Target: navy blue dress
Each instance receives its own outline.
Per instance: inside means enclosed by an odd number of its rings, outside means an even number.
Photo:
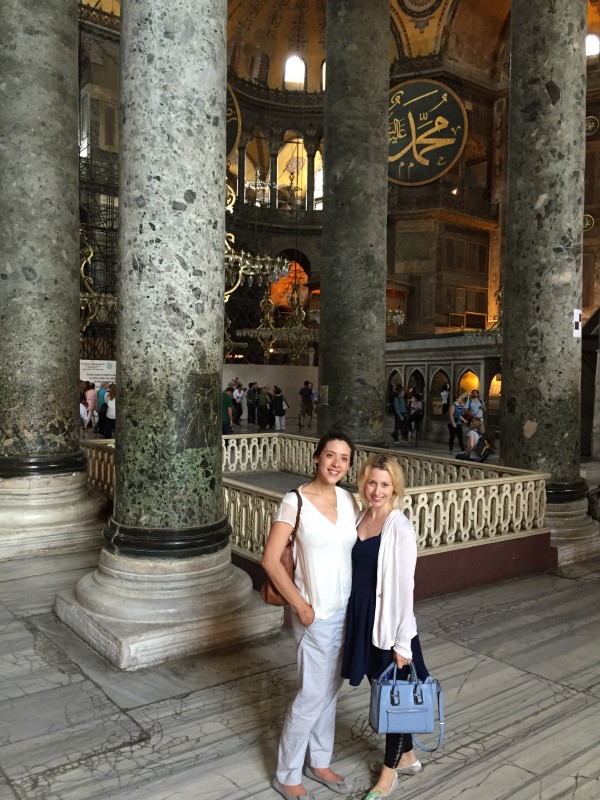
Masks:
[[[345,641],[341,675],[348,679],[352,686],[358,686],[365,676],[369,678],[377,677],[392,661],[392,651],[378,649],[371,643],[375,617],[376,586],[378,557],[381,538],[380,534],[361,541],[358,537],[352,551],[352,563],[353,573],[351,593],[348,604]]]
[[[347,610],[346,631],[341,674],[353,686],[358,686],[365,676],[370,680],[379,676],[394,660],[392,649],[382,650],[373,645],[372,638],[375,616],[378,555],[381,539],[381,534],[362,541],[358,537],[352,551],[352,587]],[[411,640],[411,650],[415,669],[420,680],[425,680],[429,674],[424,661],[418,635]],[[410,673],[409,667],[399,670],[398,677],[402,680],[407,680]]]

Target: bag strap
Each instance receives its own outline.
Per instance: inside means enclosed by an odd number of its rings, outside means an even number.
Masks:
[[[300,516],[302,507],[302,497],[298,489],[292,489],[293,493],[297,495],[298,501],[298,505],[296,518],[295,522],[294,527],[290,536],[291,541],[293,546],[298,529],[300,520]]]
[[[438,681],[434,680],[437,698],[438,708],[438,722],[439,728],[438,741],[435,747],[429,748],[420,743],[417,738],[413,735],[412,736],[413,743],[417,745],[422,750],[430,753],[434,752],[443,745],[444,739],[445,725],[444,702],[444,698],[442,688]]]

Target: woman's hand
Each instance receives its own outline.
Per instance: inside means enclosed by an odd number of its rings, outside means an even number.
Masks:
[[[394,651],[394,659],[397,667],[400,668],[410,665],[411,659],[405,657]]]
[[[294,609],[297,615],[300,622],[306,627],[311,625],[315,618],[315,613],[313,608],[308,604],[306,604],[298,609]]]

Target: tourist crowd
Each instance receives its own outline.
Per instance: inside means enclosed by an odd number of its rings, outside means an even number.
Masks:
[[[225,435],[233,433],[235,426],[239,426],[242,420],[246,420],[247,425],[256,425],[260,431],[274,430],[283,432],[286,427],[286,413],[292,407],[278,385],[267,384],[261,387],[255,382],[250,382],[246,388],[236,377],[228,383],[222,394],[221,417],[222,431]],[[298,427],[311,427],[313,416],[316,412],[318,397],[312,382],[305,380],[298,394]],[[244,417],[244,405],[246,409],[246,417]]]

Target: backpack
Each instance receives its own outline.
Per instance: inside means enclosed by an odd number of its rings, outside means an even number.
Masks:
[[[478,440],[473,449],[473,452],[480,458],[482,462],[485,461],[490,454],[492,450],[490,442],[482,435],[480,435]]]

